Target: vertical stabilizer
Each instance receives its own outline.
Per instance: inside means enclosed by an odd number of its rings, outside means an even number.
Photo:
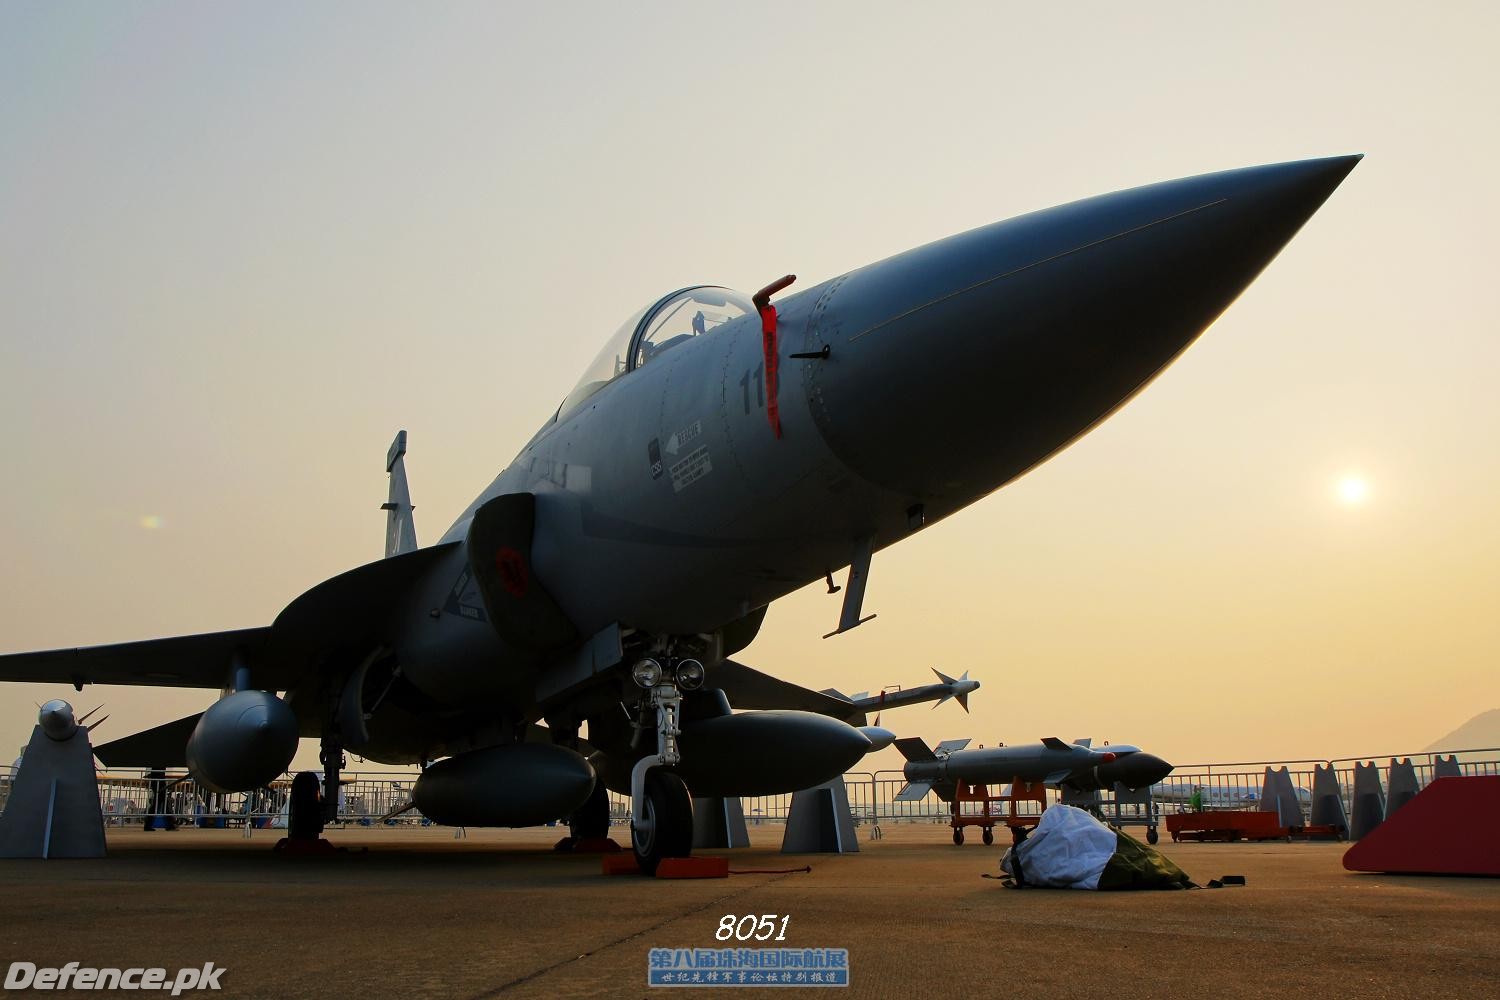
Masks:
[[[388,501],[381,506],[387,513],[385,556],[389,557],[416,550],[418,546],[415,531],[413,511],[404,464],[407,441],[407,430],[400,430],[389,450],[386,463],[389,476],[389,488]]]

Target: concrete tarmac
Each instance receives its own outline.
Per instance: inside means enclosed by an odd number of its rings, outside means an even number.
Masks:
[[[664,995],[644,985],[650,947],[726,947],[714,934],[725,914],[788,916],[785,946],[849,948],[852,997],[1224,997],[1493,997],[1500,982],[1500,879],[1352,875],[1339,865],[1344,844],[1160,844],[1200,884],[1223,874],[1244,874],[1249,885],[1205,891],[1116,893],[1006,889],[981,874],[997,874],[1002,845],[953,847],[946,826],[887,824],[879,841],[861,826],[859,855],[780,855],[780,825],[751,827],[752,847],[726,853],[732,869],[784,869],[811,864],[811,873],[735,875],[726,880],[672,881],[600,876],[600,859],[552,854],[559,830],[473,831],[460,841],[446,827],[331,830],[329,839],[357,850],[335,858],[287,858],[271,854],[277,831],[228,831],[112,829],[103,861],[0,861],[0,959],[47,966],[188,967],[211,961],[225,969],[222,995],[238,997],[596,997]]]

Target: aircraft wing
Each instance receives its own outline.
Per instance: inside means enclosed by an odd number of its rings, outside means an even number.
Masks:
[[[297,686],[321,664],[324,652],[339,645],[384,640],[394,604],[418,577],[462,543],[453,542],[404,553],[359,567],[315,586],[288,605],[271,626],[89,647],[0,655],[0,681],[82,684],[108,684],[219,689],[230,684],[231,665],[238,653],[250,665],[255,686],[268,690],[286,690]]]
[[[203,713],[200,712],[182,719],[119,739],[93,747],[94,755],[107,767],[187,767],[186,746]]]
[[[97,646],[5,655],[0,656],[0,681],[67,683],[80,688],[85,683],[209,688],[218,689],[228,684],[231,660],[238,650],[254,663],[257,653],[265,647],[271,630],[265,627]]]
[[[814,712],[847,721],[857,719],[856,725],[864,724],[864,713],[850,702],[779,679],[733,660],[727,659],[710,669],[706,686],[721,688],[733,708],[739,709],[794,710]]]

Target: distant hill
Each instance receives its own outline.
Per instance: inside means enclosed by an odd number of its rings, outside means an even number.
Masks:
[[[1493,709],[1476,716],[1439,740],[1424,749],[1429,752],[1438,750],[1500,747],[1500,709]]]

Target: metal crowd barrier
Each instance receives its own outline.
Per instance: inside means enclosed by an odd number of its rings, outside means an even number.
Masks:
[[[1356,764],[1374,763],[1383,776],[1382,787],[1388,788],[1390,762],[1409,760],[1416,775],[1418,787],[1423,788],[1433,780],[1438,758],[1458,756],[1458,768],[1461,775],[1500,775],[1500,748],[1476,748],[1413,754],[1373,755],[1325,760],[1257,761],[1216,764],[1192,764],[1175,767],[1171,776],[1153,788],[1153,797],[1170,812],[1188,811],[1197,789],[1203,811],[1259,809],[1267,769],[1286,768],[1304,821],[1309,820],[1315,768],[1331,766],[1338,781],[1340,796],[1346,815],[1353,815]]]
[[[1100,804],[1107,817],[1113,807],[1126,822],[1139,822],[1141,816],[1190,810],[1196,789],[1202,810],[1258,810],[1268,768],[1286,768],[1305,821],[1311,807],[1314,766],[1333,766],[1346,812],[1352,814],[1355,764],[1374,760],[1388,782],[1388,761],[1410,759],[1420,789],[1433,779],[1438,756],[1459,755],[1459,772],[1468,775],[1500,775],[1500,747],[1419,754],[1366,756],[1325,760],[1257,761],[1178,766],[1168,779],[1152,787],[1153,803],[1143,815],[1135,803],[1114,803],[1107,793]],[[291,774],[253,792],[228,794],[209,792],[180,771],[168,772],[164,779],[143,770],[100,770],[99,775],[101,804],[108,826],[141,825],[147,815],[163,815],[179,826],[284,828]],[[855,824],[914,823],[947,823],[951,806],[930,793],[923,800],[906,802],[895,800],[905,782],[900,771],[846,772],[844,779]],[[414,772],[345,772],[337,821],[349,826],[412,825],[428,823],[414,810],[394,814],[409,803]],[[743,797],[742,806],[747,824],[784,823],[790,808],[791,794]],[[622,826],[629,823],[629,798],[610,792],[611,823]],[[8,767],[0,776],[0,808],[7,799],[11,777]],[[1048,805],[1061,800],[1056,790],[1049,790]],[[153,798],[162,808],[152,809]]]

